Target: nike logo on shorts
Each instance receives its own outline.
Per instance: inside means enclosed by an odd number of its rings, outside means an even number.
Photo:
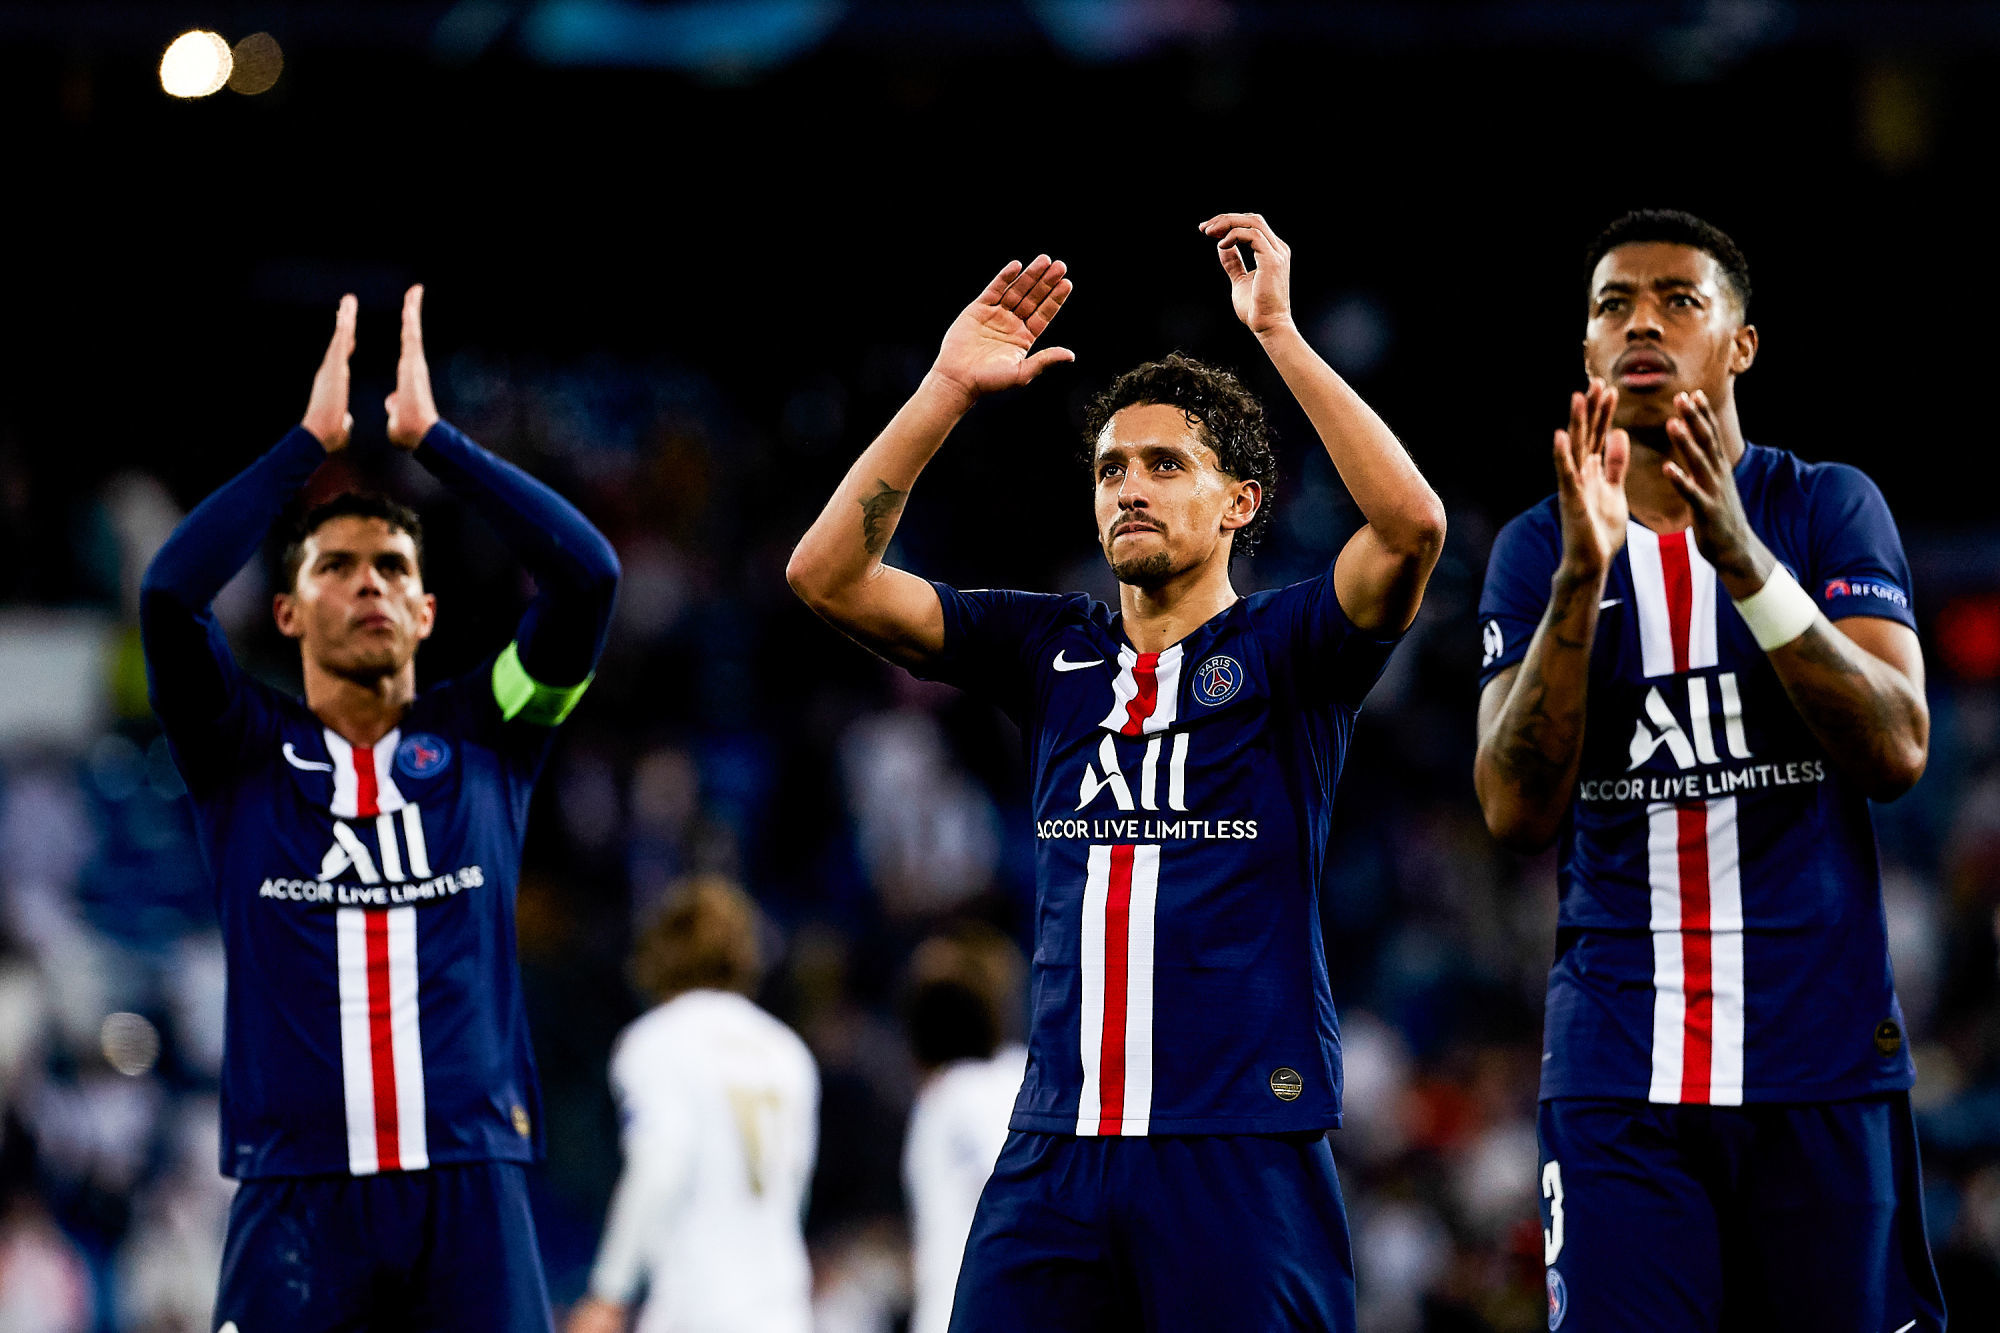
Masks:
[[[1053,669],[1058,672],[1069,672],[1103,664],[1104,659],[1094,659],[1086,661],[1071,661],[1066,659],[1064,652],[1059,650],[1057,657],[1053,661]]]
[[[1620,598],[1609,598],[1600,601],[1599,606],[1600,610],[1614,607],[1620,605],[1624,599]]]

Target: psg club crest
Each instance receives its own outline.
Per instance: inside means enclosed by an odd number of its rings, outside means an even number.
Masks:
[[[401,776],[419,780],[435,776],[449,764],[452,752],[448,743],[440,737],[427,733],[415,733],[402,741],[395,753],[395,769]]]
[[[1200,702],[1209,706],[1217,706],[1227,702],[1237,694],[1244,680],[1244,668],[1233,658],[1223,654],[1207,658],[1196,670],[1193,679],[1194,693]]]
[[[1552,1333],[1560,1327],[1567,1312],[1567,1290],[1565,1281],[1557,1269],[1550,1267],[1546,1273],[1549,1314],[1548,1325]]]

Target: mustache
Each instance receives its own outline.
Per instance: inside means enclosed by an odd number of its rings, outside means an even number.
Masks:
[[[1119,520],[1111,526],[1109,536],[1114,537],[1130,531],[1146,531],[1165,532],[1164,526],[1149,519],[1129,517]]]

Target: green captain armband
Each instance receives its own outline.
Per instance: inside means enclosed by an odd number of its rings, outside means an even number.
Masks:
[[[495,662],[492,675],[493,694],[504,719],[510,721],[518,719],[534,725],[554,726],[562,722],[574,708],[594,678],[594,673],[575,686],[557,687],[536,682],[527,672],[520,661],[518,642],[511,642]]]

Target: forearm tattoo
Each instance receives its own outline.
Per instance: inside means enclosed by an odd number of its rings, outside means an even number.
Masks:
[[[1497,765],[1532,802],[1540,803],[1561,794],[1580,756],[1586,713],[1586,693],[1581,683],[1586,679],[1595,608],[1578,606],[1578,598],[1595,599],[1597,590],[1594,584],[1557,578],[1536,645],[1525,658],[1504,711],[1492,753]],[[1555,691],[1574,696],[1567,700],[1553,698],[1547,670],[1556,656],[1569,658],[1564,674],[1577,676],[1579,685]],[[1576,625],[1577,612],[1583,611],[1583,625]]]
[[[862,532],[864,548],[871,556],[879,555],[886,549],[908,494],[907,490],[895,490],[886,481],[878,479],[876,492],[857,501],[862,511]]]
[[[1923,728],[1909,690],[1881,677],[1899,675],[1890,669],[1873,670],[1870,655],[1822,618],[1800,637],[1772,654],[1773,664],[1794,706],[1836,763],[1852,772],[1869,775],[1879,772],[1896,742],[1921,735]]]

